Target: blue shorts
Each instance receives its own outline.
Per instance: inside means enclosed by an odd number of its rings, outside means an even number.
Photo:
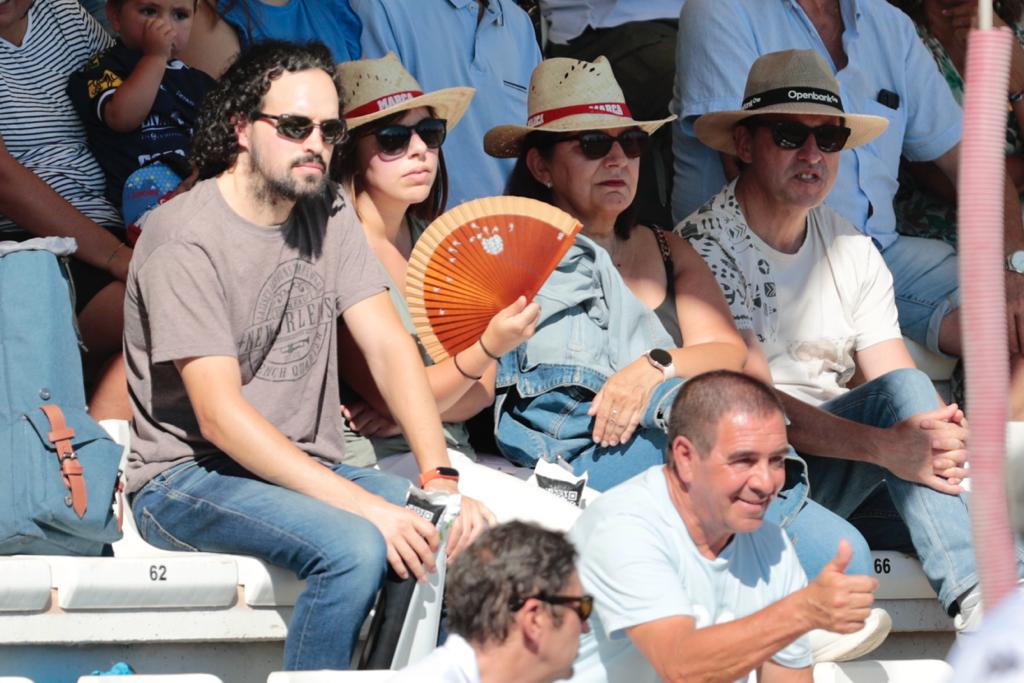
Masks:
[[[939,329],[943,318],[960,306],[959,276],[957,255],[953,247],[940,240],[906,236],[902,236],[881,252],[892,274],[900,327],[904,335],[925,346],[933,352],[940,353],[938,346]]]

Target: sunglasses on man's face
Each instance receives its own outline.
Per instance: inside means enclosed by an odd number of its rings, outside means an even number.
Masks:
[[[386,159],[394,159],[404,155],[407,151],[414,131],[429,149],[439,149],[446,138],[447,120],[438,118],[425,118],[410,126],[399,124],[388,125],[373,131],[381,156]]]
[[[818,148],[822,153],[835,153],[843,149],[852,131],[848,127],[832,124],[827,124],[811,127],[799,122],[787,120],[779,121],[756,121],[752,122],[754,126],[762,126],[770,128],[773,140],[778,147],[789,150],[801,148],[809,136],[813,135]]]
[[[575,612],[583,623],[591,616],[593,608],[593,596],[588,594],[577,596],[551,595],[542,593],[525,598],[520,601],[510,604],[510,608],[515,612],[523,608],[528,600],[532,598],[548,604],[567,606]]]
[[[264,119],[271,120],[280,135],[290,140],[299,141],[305,140],[312,132],[314,128],[319,128],[324,143],[330,145],[340,144],[346,138],[347,128],[346,123],[340,119],[327,119],[320,122],[316,122],[306,116],[286,114],[274,115],[256,111],[252,116],[253,120]]]
[[[594,160],[602,159],[609,154],[614,143],[618,142],[626,157],[631,159],[638,158],[645,150],[649,141],[649,134],[641,129],[631,129],[625,131],[616,137],[601,131],[593,131],[559,137],[557,142],[570,141],[578,141],[581,152],[589,159]]]

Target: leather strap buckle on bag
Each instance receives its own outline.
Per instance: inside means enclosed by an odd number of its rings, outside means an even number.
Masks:
[[[84,518],[88,505],[88,498],[82,465],[74,453],[72,442],[76,432],[66,424],[64,415],[59,406],[52,404],[40,406],[50,424],[51,430],[48,435],[48,439],[54,445],[59,462],[65,486],[70,493],[65,499],[66,504],[74,509],[79,518]]]

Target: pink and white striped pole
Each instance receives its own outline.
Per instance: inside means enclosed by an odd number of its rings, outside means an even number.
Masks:
[[[959,206],[959,247],[962,306],[961,311],[968,404],[970,412],[971,515],[976,559],[986,605],[990,610],[1013,589],[1017,576],[1012,533],[1008,522],[1004,473],[1009,368],[1004,278],[1005,274],[1003,238],[1005,165],[1004,148],[1012,32],[1006,27],[993,29],[991,0],[979,0],[979,28],[969,33],[964,102],[964,131],[962,140],[958,188]]]

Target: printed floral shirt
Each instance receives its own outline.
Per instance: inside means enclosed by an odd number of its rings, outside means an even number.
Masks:
[[[736,197],[734,180],[696,211],[676,226],[675,232],[688,241],[708,265],[724,294],[738,330],[753,329],[762,343],[774,338],[778,330],[776,292],[769,262],[764,258],[755,243]]]

